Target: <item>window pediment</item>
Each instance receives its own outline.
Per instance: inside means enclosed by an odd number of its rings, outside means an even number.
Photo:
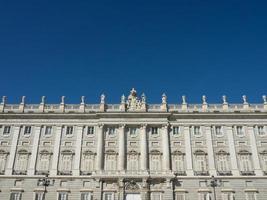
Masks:
[[[104,153],[106,154],[111,155],[117,155],[118,153],[112,150],[108,150]]]
[[[29,154],[30,156],[31,153],[24,149],[20,150],[19,149],[18,154]]]
[[[139,155],[141,154],[136,151],[132,150],[128,152],[128,155]]]
[[[218,150],[220,151],[216,152],[216,155],[229,155],[229,153],[223,150]]]
[[[82,153],[85,155],[95,155],[97,154],[89,150],[85,151]]]
[[[207,155],[207,153],[201,150],[197,150],[193,153],[196,155]]]
[[[159,151],[157,150],[154,150],[150,151],[150,154],[153,155],[161,155],[163,154]]]
[[[53,154],[53,153],[46,150],[42,150],[41,152],[40,150],[40,154],[45,155],[49,155]]]
[[[264,151],[260,152],[261,155],[267,155],[267,150],[262,150]]]
[[[251,155],[251,153],[249,151],[245,150],[241,150],[237,153],[240,155]]]
[[[171,154],[174,155],[181,155],[182,156],[186,154],[180,151],[175,151]]]
[[[61,153],[61,154],[66,155],[74,155],[74,152],[70,150],[63,150]]]
[[[9,154],[10,153],[4,150],[0,150],[0,154],[3,154],[1,155],[5,154]]]

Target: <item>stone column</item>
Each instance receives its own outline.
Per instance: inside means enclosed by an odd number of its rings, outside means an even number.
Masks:
[[[233,131],[232,127],[228,127],[230,126],[226,127],[225,127],[227,135],[229,145],[229,149],[231,165],[232,172],[234,176],[238,176],[240,175],[239,172],[237,160],[237,158],[235,146],[234,140]]]
[[[18,140],[20,131],[20,126],[14,126],[13,131],[13,135],[11,145],[9,160],[7,164],[7,168],[5,172],[6,175],[12,175],[14,165],[15,161],[15,157],[16,153]]]
[[[82,139],[83,135],[83,131],[84,127],[82,126],[77,126],[75,127],[76,139],[76,144],[74,161],[74,165],[72,173],[75,176],[79,176],[80,174],[80,169],[81,155]]]
[[[263,172],[261,168],[259,156],[256,140],[255,132],[254,131],[254,127],[250,126],[248,127],[247,128],[247,132],[251,143],[252,157],[253,164],[255,171],[256,176],[262,176],[263,174]]]
[[[125,169],[125,125],[123,124],[121,124],[119,130],[119,147],[118,164],[118,170],[120,171],[124,171]]]
[[[33,175],[35,174],[36,163],[37,159],[37,155],[39,146],[39,142],[41,131],[41,126],[38,126],[34,127],[34,136],[32,148],[31,154],[30,167],[29,165],[28,175],[32,176]]]
[[[51,176],[56,176],[58,171],[58,165],[60,153],[59,151],[60,151],[61,138],[62,132],[62,126],[58,126],[56,127],[55,138],[53,153],[52,162],[51,172]]]
[[[147,140],[146,125],[142,125],[140,129],[140,167],[141,171],[146,172],[148,169],[148,155],[147,157],[148,152],[146,151],[148,151],[147,144]]]
[[[163,171],[170,172],[170,150],[169,137],[168,128],[168,124],[167,124],[162,127],[162,146],[163,158],[162,162],[163,160]]]
[[[214,153],[212,137],[211,132],[211,128],[212,127],[208,126],[204,128],[206,128],[206,139],[208,155],[208,163],[210,175],[216,175],[216,170],[215,166]]]
[[[190,127],[186,126],[185,128],[184,126],[184,135],[185,143],[186,159],[186,173],[188,176],[192,176],[194,175],[193,166],[192,153],[191,142]]]
[[[103,170],[104,151],[104,126],[105,125],[101,124],[98,126],[97,137],[97,155],[96,162],[97,168],[95,169],[99,172]]]

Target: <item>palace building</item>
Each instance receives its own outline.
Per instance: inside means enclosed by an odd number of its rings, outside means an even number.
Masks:
[[[47,104],[43,96],[40,104],[27,104],[24,96],[20,104],[8,104],[4,96],[0,105],[0,200],[7,200],[179,200],[267,200],[267,98],[263,95],[263,102],[259,104],[249,104],[245,95],[241,104],[230,104],[224,95],[220,104],[208,104],[207,99],[203,95],[201,104],[188,104],[184,95],[180,104],[167,104],[167,96],[163,94],[160,104],[149,104],[144,93],[139,97],[133,88],[128,97],[122,96],[119,104],[107,104],[105,95],[101,95],[100,104],[86,104],[83,96],[80,104],[66,104],[63,96],[59,104]]]

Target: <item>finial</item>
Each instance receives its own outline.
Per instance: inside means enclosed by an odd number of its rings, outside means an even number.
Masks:
[[[247,104],[248,102],[247,103],[247,99],[246,95],[244,95],[242,96],[243,100],[243,104]]]
[[[121,104],[125,104],[126,103],[125,99],[125,95],[123,94],[121,97]]]
[[[202,98],[203,104],[207,104],[206,98],[207,99],[205,95],[203,95]]]
[[[84,104],[85,102],[85,96],[81,96],[81,104]]]
[[[1,104],[5,104],[6,102],[7,97],[5,95],[4,97],[3,95]]]
[[[187,104],[186,100],[186,96],[184,94],[182,97],[182,104]]]
[[[163,93],[162,96],[162,104],[167,104],[167,97],[165,93]]]
[[[266,95],[263,95],[262,97],[264,105],[265,104],[267,104],[267,99]]]
[[[65,104],[65,96],[62,96],[61,99],[61,104]]]
[[[45,102],[45,98],[47,97],[43,96],[41,98],[41,104],[44,104]]]
[[[105,95],[103,93],[101,96],[101,101],[100,102],[101,104],[105,104]]]
[[[227,104],[227,99],[226,95],[224,95],[222,96],[223,104]]]
[[[23,96],[22,96],[21,100],[21,104],[25,104],[25,98],[27,97]]]

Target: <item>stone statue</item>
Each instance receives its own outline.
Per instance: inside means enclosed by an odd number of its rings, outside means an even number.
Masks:
[[[25,104],[25,98],[27,97],[23,96],[22,95],[21,104]]]
[[[146,104],[146,97],[144,93],[141,95],[142,103],[145,104]]]
[[[267,100],[266,95],[264,95],[262,96],[264,104],[267,104]]]
[[[186,96],[184,94],[182,97],[182,104],[187,104],[186,101]]]
[[[45,96],[42,96],[41,99],[41,104],[44,104],[45,102]]]
[[[6,96],[4,96],[3,95],[1,104],[5,104],[6,102]]]
[[[203,104],[207,104],[206,97],[204,94],[202,97]]]
[[[121,97],[121,104],[125,104],[126,100],[125,102],[125,96],[124,93]]]
[[[243,103],[245,104],[249,103],[247,101],[247,99],[246,95],[244,95],[242,96],[243,100]]]
[[[126,103],[127,105],[127,109],[131,111],[133,111],[140,110],[145,103],[146,99],[145,100],[145,95],[142,95],[141,100],[139,100],[138,96],[137,98],[137,93],[135,89],[133,87],[132,90],[131,90]]]
[[[162,104],[167,104],[167,97],[165,93],[163,93],[162,98]]]
[[[227,104],[227,99],[226,95],[224,95],[222,96],[223,104]]]
[[[101,96],[101,101],[100,102],[101,104],[105,104],[105,95],[103,93]]]
[[[84,104],[85,102],[85,96],[81,96],[81,104]]]

